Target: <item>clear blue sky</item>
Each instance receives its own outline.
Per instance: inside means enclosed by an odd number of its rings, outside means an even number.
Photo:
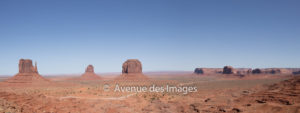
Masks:
[[[299,0],[190,0],[110,0],[105,1],[95,0],[38,0],[34,1],[30,0],[0,0],[0,75],[11,75],[17,73],[18,69],[18,62],[20,58],[28,58],[38,62],[38,67],[41,74],[57,74],[82,73],[88,64],[93,64],[96,72],[121,72],[122,63],[127,59],[138,59],[142,62],[144,71],[160,71],[167,70],[179,71],[183,70],[188,71],[192,71],[197,67],[222,67],[225,65],[231,65],[235,67],[300,67],[300,4]]]

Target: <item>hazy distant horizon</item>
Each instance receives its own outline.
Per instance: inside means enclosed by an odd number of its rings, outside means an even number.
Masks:
[[[195,68],[217,68],[221,69],[224,67],[196,67],[190,70],[163,70],[147,71],[143,71],[144,74],[148,74],[151,73],[149,74],[158,73],[171,73],[175,74],[186,73],[194,73]],[[81,71],[83,72],[74,73],[70,73],[66,72],[62,73],[38,73],[44,76],[58,76],[56,75],[62,76],[60,75],[67,76],[75,76],[73,75],[79,76],[83,74],[84,72],[84,70]],[[114,72],[95,72],[96,74],[103,75],[111,75],[111,74],[113,75],[122,74],[122,70]],[[282,67],[266,67],[262,68],[262,67],[259,69],[273,68],[294,69],[300,69],[300,68],[296,68]],[[2,76],[13,76],[19,72],[17,71],[13,74],[0,74],[0,78]],[[242,68],[240,67],[234,67],[235,69]],[[246,67],[242,67],[243,68],[248,68]],[[255,68],[250,68],[253,69],[257,69]]]
[[[21,58],[37,61],[38,69],[41,74],[54,74],[83,73],[88,64],[92,64],[95,68],[95,72],[99,73],[114,72],[122,72],[122,63],[129,59],[138,59],[142,62],[144,72],[165,70],[170,71],[192,71],[198,67],[221,68],[226,65],[230,65],[234,67],[255,68],[270,68],[274,67],[293,68],[300,68],[300,31],[300,1],[294,0],[281,1],[277,0],[267,1],[252,0],[244,1],[229,0],[225,1],[185,1],[163,0],[140,1],[136,0],[128,1],[60,1],[56,0],[46,1],[17,1],[1,0],[0,5],[0,75],[15,75],[18,71],[18,63]]]

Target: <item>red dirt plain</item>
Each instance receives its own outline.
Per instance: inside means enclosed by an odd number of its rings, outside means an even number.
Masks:
[[[216,113],[227,112],[231,113],[235,112],[252,113],[299,113],[300,107],[299,103],[300,95],[299,91],[300,79],[298,76],[286,75],[254,75],[242,77],[218,74],[206,76],[193,74],[192,72],[182,72],[178,73],[170,72],[158,72],[147,75],[149,79],[131,80],[116,80],[117,75],[102,75],[103,79],[95,81],[71,79],[73,76],[63,77],[57,76],[45,78],[51,82],[12,83],[4,82],[6,78],[1,78],[0,87],[0,111],[5,113],[9,112],[14,113],[40,113],[42,112],[49,113],[135,113],[133,112],[142,113]],[[120,86],[151,86],[154,84],[157,86],[164,86],[167,84],[171,86],[193,86],[197,87],[197,92],[192,92],[185,94],[178,92],[138,92],[113,92],[116,84]]]

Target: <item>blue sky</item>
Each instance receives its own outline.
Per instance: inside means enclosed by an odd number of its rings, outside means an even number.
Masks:
[[[197,67],[222,67],[225,65],[231,65],[235,67],[248,67],[253,68],[260,67],[300,67],[300,2],[296,0],[196,0],[111,0],[104,1],[92,0],[38,0],[34,1],[30,0],[23,1],[11,0],[0,0],[0,75],[11,75],[17,73],[18,69],[18,60],[21,58],[28,58],[38,62],[38,66],[40,74],[57,74],[82,73],[88,64],[93,64],[96,72],[121,72],[122,63],[128,59],[138,59],[142,62],[144,71],[192,71]]]

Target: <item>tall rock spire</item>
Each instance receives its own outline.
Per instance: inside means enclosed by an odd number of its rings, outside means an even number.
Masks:
[[[36,60],[35,62],[35,66],[34,69],[36,73],[38,73],[37,64]]]

